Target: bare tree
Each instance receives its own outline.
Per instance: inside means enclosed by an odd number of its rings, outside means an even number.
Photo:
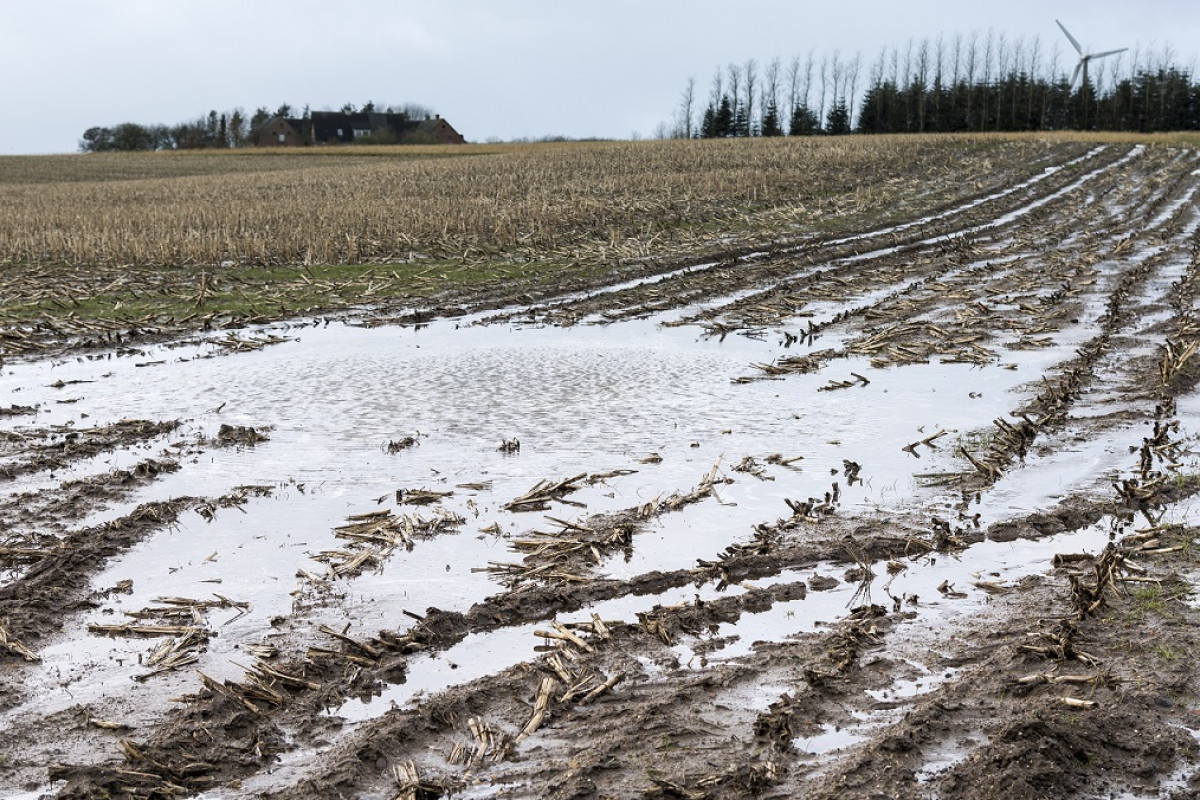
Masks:
[[[921,39],[918,45],[914,64],[916,76],[916,81],[922,88],[927,90],[929,86],[930,56],[930,45],[927,37]]]
[[[1165,42],[1162,48],[1160,63],[1156,67],[1155,72],[1162,73],[1175,69],[1174,63],[1177,55],[1173,47],[1170,42]],[[1168,91],[1158,91],[1159,107],[1158,112],[1159,120],[1165,120],[1167,115],[1166,111],[1168,100]],[[1169,86],[1174,87],[1174,82]]]
[[[758,65],[754,58],[749,58],[744,65],[744,72],[746,88],[746,98],[744,114],[745,120],[742,135],[749,136],[753,135],[754,125],[753,121],[755,90],[758,74]]]
[[[869,80],[872,85],[877,86],[881,85],[885,82],[887,59],[887,46],[882,46],[874,62],[872,63],[869,74]]]
[[[788,112],[790,116],[798,104],[800,86],[801,68],[800,58],[796,54],[789,63],[787,72],[788,90]]]
[[[842,80],[844,71],[844,67],[840,53],[840,49],[834,49],[830,61],[830,71],[832,91],[831,104],[835,105],[841,100],[842,86]]]
[[[952,76],[951,80],[953,84],[957,84],[959,80],[963,52],[963,38],[961,33],[956,32],[953,43],[952,50]]]
[[[993,29],[989,28],[984,43],[983,60],[982,64],[983,68],[982,82],[983,98],[982,111],[979,124],[979,130],[982,131],[986,129],[989,116],[989,102],[991,91],[994,59],[996,50],[995,43],[995,35]]]
[[[763,110],[765,113],[767,104],[778,106],[779,85],[781,62],[779,57],[774,57],[767,65],[763,72],[764,83],[761,94],[768,101],[764,105]]]
[[[731,99],[731,109],[734,119],[736,119],[739,111],[740,94],[740,89],[742,77],[742,71],[740,66],[731,62],[727,67],[727,74],[729,82]]]
[[[910,130],[914,120],[914,110],[912,106],[913,95],[912,89],[912,62],[913,40],[910,36],[901,57],[901,79],[899,85],[904,89],[903,96],[905,104],[904,111],[905,129]]]
[[[958,106],[960,78],[964,60],[964,41],[961,32],[956,32],[953,41],[951,52],[951,83],[949,116],[957,121],[958,117]]]
[[[917,114],[919,132],[924,132],[926,127],[926,118],[929,63],[929,44],[927,38],[922,38],[917,48],[914,67],[915,72],[913,84],[919,90]]]
[[[819,120],[824,120],[825,110],[825,104],[828,87],[829,71],[829,56],[823,53],[819,70],[820,92],[818,105],[816,109],[816,115]]]
[[[1173,46],[1170,42],[1164,42],[1162,49],[1161,60],[1157,66],[1157,70],[1165,71],[1173,68],[1177,55]]]
[[[1124,69],[1124,52],[1114,56],[1100,60],[1101,70],[1101,76],[1097,83],[1097,90],[1098,94],[1114,93],[1121,80],[1120,76]],[[1114,120],[1111,124],[1115,127],[1117,122]]]
[[[1052,51],[1050,63],[1050,74],[1053,80],[1061,79],[1065,81],[1067,77],[1065,71],[1060,70],[1059,64],[1061,57],[1061,45],[1056,41]]]
[[[886,85],[887,63],[887,47],[883,45],[871,66],[868,76],[868,92],[872,87],[878,90],[873,103],[873,110],[875,117],[871,122],[871,130],[880,131],[888,131],[893,123],[890,111],[895,94],[894,88]]]
[[[815,62],[815,53],[814,49],[810,48],[805,61],[804,74],[800,97],[800,103],[810,109],[811,86]]]
[[[934,66],[933,89],[934,108],[933,112],[937,128],[941,130],[945,130],[945,121],[943,117],[941,104],[945,90],[945,75],[946,45],[943,35],[939,33],[935,41],[933,62]]]
[[[943,34],[939,33],[935,41],[934,46],[933,64],[934,68],[934,83],[940,85],[944,84],[945,75],[946,46]]]
[[[862,66],[861,53],[856,51],[854,57],[849,63],[847,69],[847,83],[849,102],[849,120],[852,127],[857,106],[858,82]]]
[[[1061,56],[1060,44],[1056,41],[1053,48],[1049,65],[1050,74],[1053,82],[1057,82],[1060,76],[1059,65],[1060,56]],[[1039,127],[1044,128],[1047,126],[1050,101],[1051,99],[1051,92],[1048,87],[1043,95]],[[1062,81],[1066,80],[1065,75],[1062,75]]]
[[[967,90],[966,97],[966,108],[964,112],[967,130],[972,130],[972,117],[974,110],[974,95],[976,87],[976,77],[979,67],[978,40],[978,31],[972,31],[967,42],[964,64]]]
[[[1026,107],[1025,113],[1026,117],[1026,124],[1032,124],[1035,88],[1038,82],[1038,77],[1041,72],[1041,43],[1040,38],[1035,36],[1030,42],[1027,53],[1028,75],[1028,85]]]
[[[695,78],[690,76],[684,89],[681,95],[680,102],[679,112],[681,119],[682,127],[681,131],[684,138],[692,138],[693,132],[693,118],[695,98]]]
[[[1012,50],[1011,72],[1017,75],[1028,74],[1026,63],[1027,44],[1024,35],[1019,35],[1013,43]]]
[[[996,37],[996,69],[994,82],[996,87],[995,94],[996,98],[995,119],[995,130],[1003,129],[1003,87],[1011,73],[1011,63],[1012,55],[1006,35],[1001,31]]]
[[[832,121],[835,112],[843,106],[845,97],[844,91],[845,65],[841,60],[840,51],[835,49],[832,55],[830,69],[830,75],[833,93],[827,118]],[[830,124],[831,131],[836,133],[841,131],[831,129],[835,128]]]
[[[1140,66],[1141,56],[1140,45],[1136,42],[1134,46],[1130,51],[1130,67],[1128,77],[1131,80],[1135,80]]]

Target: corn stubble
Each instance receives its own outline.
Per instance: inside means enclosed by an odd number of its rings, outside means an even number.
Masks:
[[[0,352],[34,354],[70,336],[112,345],[132,336],[324,313],[362,304],[409,303],[449,288],[561,284],[592,274],[718,257],[733,250],[886,224],[979,195],[1088,147],[1076,141],[990,136],[888,136],[735,140],[577,143],[185,152],[0,158]]]
[[[385,149],[377,157],[292,155],[249,157],[239,154],[144,154],[93,162],[92,155],[0,160],[0,262],[7,264],[183,266],[336,264],[518,254],[530,249],[560,251],[569,257],[628,256],[713,233],[703,227],[753,227],[788,222],[801,225],[826,215],[886,209],[929,191],[947,195],[958,180],[982,181],[999,162],[1037,160],[1052,144],[961,138],[874,137],[865,138],[562,144],[482,148],[477,157],[394,157]],[[774,209],[774,220],[754,217]],[[471,149],[444,152],[470,156]],[[970,147],[991,140],[995,146]]]

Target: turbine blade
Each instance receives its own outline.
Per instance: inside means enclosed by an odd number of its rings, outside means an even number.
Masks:
[[[1077,65],[1072,75],[1071,80],[1069,85],[1073,88],[1079,76],[1084,64],[1082,59]]]
[[[1090,58],[1095,59],[1109,56],[1124,52],[1128,50],[1128,48],[1122,48],[1115,50],[1107,51],[1090,55]]]
[[[1060,21],[1056,19],[1056,22],[1060,28],[1069,40],[1076,50],[1081,56],[1084,55],[1082,46],[1080,44],[1065,27]]]

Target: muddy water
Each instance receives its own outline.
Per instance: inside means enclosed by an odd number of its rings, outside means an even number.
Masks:
[[[956,620],[977,616],[982,605],[1005,602],[1005,595],[976,585],[981,581],[1012,588],[1025,576],[1040,573],[1056,552],[1099,552],[1108,541],[1107,522],[1071,534],[1030,542],[984,542],[960,554],[941,554],[907,563],[905,571],[889,577],[885,564],[872,565],[877,577],[863,590],[857,582],[843,582],[829,591],[811,592],[805,599],[776,603],[767,611],[744,614],[737,622],[721,625],[700,640],[689,638],[674,646],[676,668],[695,672],[748,655],[761,642],[779,642],[794,634],[809,633],[837,620],[854,604],[874,601],[890,605],[890,596],[914,599],[906,607],[918,613],[911,625],[944,630]],[[471,636],[447,651],[411,660],[406,680],[369,701],[353,699],[329,712],[350,723],[335,734],[335,742],[353,734],[359,724],[419,700],[423,695],[466,683],[537,657],[535,630],[545,625],[529,624]],[[739,594],[750,585],[734,585],[722,594],[709,584],[643,597],[623,597],[558,616],[561,622],[587,621],[593,613],[607,620],[632,621],[639,610]],[[794,740],[798,752],[813,755],[838,751],[863,741],[898,712],[856,712],[856,723]],[[919,677],[900,681],[877,693],[877,700],[926,694],[956,673],[948,668],[935,673],[915,660],[910,664]],[[811,569],[784,572],[753,584],[789,583],[844,572],[844,565],[823,564]],[[740,708],[762,711],[788,688],[765,683],[745,692]],[[280,766],[292,782],[302,779],[317,753],[301,750],[286,757]],[[709,639],[721,640],[702,657],[693,647]],[[947,582],[960,596],[945,596],[937,588]],[[658,665],[645,664],[650,674],[663,671]],[[891,638],[905,638],[903,629],[891,633]],[[254,779],[246,788],[252,788],[261,781]]]
[[[745,615],[736,623],[723,625],[711,634],[713,638],[737,637],[733,642],[706,655],[709,663],[735,659],[754,650],[755,643],[777,641],[790,635],[810,631],[819,625],[836,621],[853,604],[873,602],[890,607],[892,598],[917,598],[905,607],[918,613],[914,624],[924,628],[942,629],[954,620],[977,615],[982,604],[1003,603],[1007,593],[1025,576],[1041,573],[1055,553],[1100,552],[1109,541],[1108,521],[1079,531],[1034,541],[982,542],[960,553],[936,554],[930,557],[902,562],[903,569],[892,576],[883,562],[871,565],[875,577],[865,584],[848,580],[826,592],[812,592],[802,600],[777,603],[768,611]],[[777,578],[753,582],[758,585],[807,578],[814,574],[839,575],[846,570],[823,564],[810,572],[783,573]],[[932,678],[907,686],[901,681],[888,690],[891,694],[908,692],[908,697],[932,689],[938,681]],[[679,652],[682,664],[691,661],[691,653],[684,647]],[[945,584],[948,594],[938,589]],[[917,669],[929,672],[922,664]]]
[[[222,495],[241,485],[271,486],[272,495],[220,513],[210,523],[193,514],[105,567],[93,581],[99,591],[131,578],[133,591],[68,624],[68,636],[45,651],[32,684],[42,687],[36,707],[43,712],[102,697],[140,670],[136,658],[148,645],[87,635],[88,623],[111,623],[165,595],[208,599],[214,592],[253,604],[244,616],[214,612],[207,625],[217,632],[199,666],[214,677],[238,677],[247,658],[240,647],[272,637],[271,620],[303,607],[311,624],[351,625],[358,631],[404,627],[403,608],[420,612],[430,606],[460,610],[501,589],[486,573],[471,571],[491,561],[518,561],[501,537],[480,530],[496,522],[507,536],[547,525],[540,514],[503,513],[499,507],[543,478],[634,469],[579,491],[549,513],[567,520],[632,507],[697,484],[715,463],[735,483],[719,487],[716,498],[659,519],[639,536],[631,555],[607,559],[598,574],[619,578],[659,569],[688,567],[749,535],[750,526],[789,514],[784,499],[822,498],[837,481],[843,509],[902,510],[918,489],[914,474],[952,469],[954,441],[981,421],[1000,416],[1016,405],[1016,391],[1062,357],[1061,347],[1013,354],[1016,370],[945,363],[878,371],[859,359],[841,360],[819,375],[735,385],[748,366],[786,354],[777,336],[705,338],[694,328],[660,327],[651,320],[600,327],[466,326],[447,321],[420,328],[299,327],[277,331],[292,340],[251,353],[219,356],[211,344],[153,351],[135,357],[14,365],[0,375],[0,394],[43,409],[35,424],[102,425],[127,417],[182,420],[181,430],[142,449],[95,458],[61,474],[32,476],[15,488],[35,488],[158,455],[169,441],[194,444],[224,424],[253,426],[271,439],[254,447],[220,449],[206,446],[127,503],[84,522],[103,522],[139,502],[182,495]],[[394,503],[398,488],[453,491],[443,505],[467,519],[460,530],[391,554],[379,570],[333,584],[338,603],[317,603],[296,571],[323,572],[313,555],[343,545],[332,533],[350,515],[385,509],[423,513]],[[949,431],[941,449],[918,448],[919,459],[901,448],[940,429]],[[820,392],[831,379],[852,379],[851,372],[867,376],[869,385]],[[764,465],[760,478],[731,470],[748,455]],[[846,460],[862,465],[862,483],[849,487],[843,474]],[[803,459],[786,468],[762,463],[774,453]],[[389,455],[386,444],[408,436],[419,444]],[[522,444],[515,456],[497,452],[500,441],[515,438]],[[134,689],[150,695],[170,677]],[[997,514],[1026,505],[1013,498]],[[58,379],[94,382],[52,387]],[[77,402],[60,406],[65,391]]]
[[[351,700],[330,712],[355,724],[378,716],[392,707],[401,707],[420,697],[494,673],[524,660],[533,660],[537,657],[536,647],[546,643],[535,635],[535,631],[546,627],[542,623],[505,628],[482,634],[472,634],[447,651],[411,660],[404,682],[386,689],[378,698]],[[623,597],[592,605],[580,611],[558,616],[561,623],[589,621],[593,613],[605,620],[635,621],[637,612],[659,605],[666,606],[692,602],[698,597],[702,601],[737,595],[746,590],[738,585],[721,592],[708,583],[701,587],[688,586],[654,595]]]

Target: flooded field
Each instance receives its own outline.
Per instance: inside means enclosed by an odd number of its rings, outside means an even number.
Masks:
[[[6,797],[778,797],[1189,797],[1200,791],[1197,665],[1199,358],[1200,152],[1177,148],[1109,145],[1063,155],[1059,163],[936,213],[858,234],[807,240],[538,298],[496,296],[460,306],[356,311],[108,348],[56,346],[56,356],[0,360],[0,726],[0,794]]]

